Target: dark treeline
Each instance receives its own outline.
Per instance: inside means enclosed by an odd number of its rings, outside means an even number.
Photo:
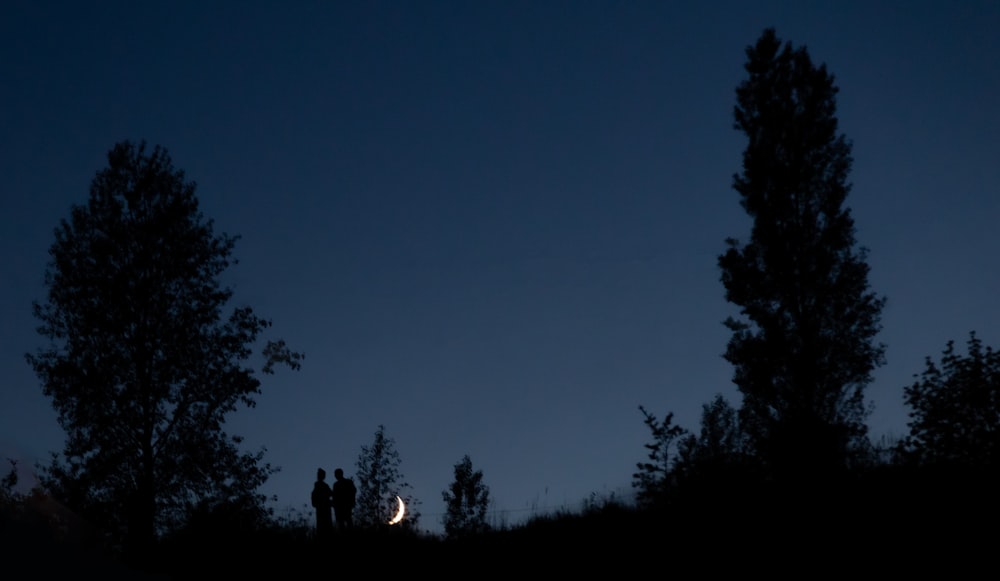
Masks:
[[[944,352],[901,390],[910,412],[909,432],[897,441],[872,441],[864,392],[884,358],[885,346],[877,341],[885,301],[869,287],[865,248],[858,245],[849,207],[851,144],[838,128],[834,77],[802,48],[782,41],[769,28],[747,49],[746,78],[737,86],[734,125],[748,140],[733,186],[753,225],[746,242],[731,237],[718,260],[725,297],[738,312],[724,322],[732,334],[724,353],[742,400],[735,404],[718,395],[704,403],[700,425],[692,429],[639,407],[650,434],[648,457],[633,474],[636,502],[607,499],[575,512],[538,517],[518,526],[492,526],[486,519],[490,496],[485,477],[466,455],[455,464],[454,481],[441,495],[447,506],[442,537],[419,531],[419,501],[407,494],[398,456],[382,425],[357,459],[357,527],[318,538],[311,513],[277,519],[257,490],[273,471],[262,455],[239,452],[240,437],[223,432],[224,417],[241,405],[252,405],[262,383],[247,363],[271,323],[246,307],[223,313],[232,294],[217,277],[231,262],[236,237],[217,235],[199,210],[193,187],[163,149],[125,142],[115,145],[91,186],[89,201],[58,226],[46,278],[49,296],[34,308],[49,346],[28,356],[67,433],[67,447],[42,470],[42,488],[28,495],[16,494],[16,470],[0,481],[0,547],[35,565],[40,576],[101,574],[104,578],[298,575],[361,571],[374,575],[407,574],[429,567],[439,578],[506,573],[675,572],[854,573],[873,564],[899,574],[941,564],[958,574],[961,567],[988,562],[1000,500],[1000,356],[970,331],[964,353],[943,337]],[[268,340],[258,354],[267,375],[280,363],[297,370],[304,357],[280,340]],[[388,524],[395,506],[404,499],[412,511],[402,527]],[[457,564],[477,563],[481,572]]]
[[[746,243],[730,238],[719,262],[726,299],[740,312],[724,322],[732,332],[724,357],[734,367],[733,380],[742,398],[736,407],[719,395],[704,405],[700,428],[694,432],[673,424],[672,413],[659,417],[640,407],[651,433],[647,460],[633,476],[641,509],[666,512],[688,524],[715,520],[760,554],[793,546],[830,559],[851,560],[880,544],[899,567],[907,562],[897,547],[906,547],[913,564],[954,553],[945,550],[961,538],[966,549],[981,545],[970,531],[988,530],[997,515],[997,446],[1000,431],[1000,358],[971,331],[965,356],[949,341],[939,363],[928,357],[925,371],[902,394],[910,410],[909,434],[897,442],[871,441],[865,390],[884,358],[885,346],[876,341],[885,299],[869,288],[865,248],[857,245],[853,220],[845,202],[850,189],[851,143],[837,130],[836,99],[838,89],[824,65],[814,65],[806,49],[781,42],[770,28],[747,50],[746,79],[736,88],[735,127],[748,138],[741,171],[732,182],[753,224]]]

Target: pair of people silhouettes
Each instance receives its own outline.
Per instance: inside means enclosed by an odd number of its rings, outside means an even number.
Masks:
[[[316,510],[316,527],[318,536],[326,536],[333,531],[333,519],[335,515],[338,529],[342,531],[347,530],[353,527],[353,520],[352,516],[356,498],[356,489],[351,479],[344,477],[342,469],[338,468],[334,471],[335,479],[332,489],[325,481],[326,473],[321,467],[317,472],[317,478],[311,496],[312,505]]]

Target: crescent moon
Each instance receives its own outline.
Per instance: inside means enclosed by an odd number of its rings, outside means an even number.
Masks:
[[[393,525],[397,524],[402,521],[405,511],[405,506],[403,502],[399,496],[395,496],[398,502],[398,506],[397,511],[394,517],[390,520],[388,524]]]

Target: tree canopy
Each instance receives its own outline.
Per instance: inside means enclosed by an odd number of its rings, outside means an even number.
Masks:
[[[814,65],[806,49],[781,42],[773,29],[767,29],[753,46],[748,47],[745,67],[748,77],[736,88],[735,125],[749,140],[743,154],[742,173],[734,176],[733,185],[753,223],[749,241],[727,240],[728,248],[719,258],[726,299],[739,308],[739,316],[724,321],[732,333],[724,356],[734,367],[734,381],[743,396],[739,420],[759,456],[774,469],[799,471],[840,466],[867,440],[865,389],[875,368],[884,362],[884,346],[876,342],[884,300],[869,289],[865,248],[856,246],[854,220],[844,204],[850,188],[851,145],[838,130],[835,98],[838,90],[824,65]]]
[[[925,369],[904,391],[904,400],[910,411],[909,434],[902,443],[902,450],[908,459],[919,464],[951,464],[957,467],[1000,468],[1000,354],[982,342],[972,331],[966,343],[967,354],[957,352],[954,341],[948,341],[938,363],[927,356]]]
[[[56,411],[67,436],[61,458],[54,454],[44,484],[70,505],[124,538],[128,546],[140,547],[183,520],[190,511],[216,503],[259,503],[256,490],[275,469],[263,461],[263,451],[248,454],[240,449],[241,436],[226,434],[223,421],[241,404],[253,408],[262,383],[248,361],[260,336],[272,324],[245,305],[224,312],[234,292],[220,283],[220,275],[235,262],[233,251],[237,237],[216,233],[199,208],[195,183],[186,180],[165,149],[126,141],[117,144],[107,153],[108,166],[95,174],[86,204],[72,207],[70,217],[59,222],[45,275],[46,300],[34,303],[34,313],[49,344],[27,357]],[[264,344],[262,373],[272,373],[274,364],[283,363],[297,370],[303,357],[278,340]]]
[[[450,538],[459,537],[486,532],[491,529],[486,518],[490,504],[489,487],[484,484],[482,471],[473,469],[471,458],[466,454],[454,467],[454,479],[449,488],[441,493],[446,506],[446,511],[442,519],[446,535]]]
[[[406,506],[406,515],[401,525],[405,528],[413,528],[418,524],[419,513],[416,509],[417,501],[407,493],[411,486],[405,480],[400,468],[401,458],[393,438],[386,435],[384,425],[379,425],[375,433],[371,445],[362,447],[356,462],[357,502],[354,517],[357,524],[362,527],[376,527],[387,524],[395,513],[398,505],[396,498],[398,495]]]
[[[687,479],[695,478],[699,483],[709,480],[725,479],[728,473],[746,464],[746,447],[745,436],[739,425],[738,413],[721,394],[717,394],[709,403],[703,405],[699,433],[686,435],[678,444],[678,460],[675,467]]]

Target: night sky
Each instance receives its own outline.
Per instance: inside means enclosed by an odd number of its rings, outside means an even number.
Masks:
[[[637,406],[696,431],[702,406],[719,392],[738,405],[731,367],[722,357],[729,334],[721,322],[736,311],[725,301],[717,261],[727,236],[747,240],[751,226],[731,185],[746,141],[732,126],[736,86],[744,77],[745,50],[767,26],[829,68],[838,84],[840,129],[853,144],[851,207],[859,244],[869,249],[871,289],[889,298],[882,321],[888,360],[868,389],[873,438],[904,436],[907,419],[902,390],[951,339],[962,346],[972,330],[988,345],[1000,346],[1000,106],[1000,2],[515,2],[17,2],[0,9],[0,318],[0,454],[30,465],[61,449],[63,433],[24,355],[43,346],[30,305],[45,298],[43,276],[57,223],[87,199],[90,182],[115,143],[126,139],[163,145],[197,188],[202,210],[220,232],[241,235],[226,281],[236,291],[232,306],[247,304],[275,323],[270,333],[306,355],[301,371],[265,376],[257,408],[234,413],[226,427],[281,469],[264,487],[279,511],[305,508],[317,467],[353,472],[361,446],[370,444],[379,425],[394,439],[425,529],[438,530],[454,465],[467,453],[491,489],[496,518],[511,524],[550,510],[577,510],[589,495],[631,497],[631,476],[651,437]]]

